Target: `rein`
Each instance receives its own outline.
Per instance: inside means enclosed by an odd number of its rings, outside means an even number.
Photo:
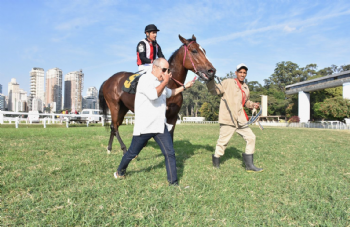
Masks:
[[[177,84],[181,86],[185,85],[184,84],[177,80],[172,77],[170,78]]]

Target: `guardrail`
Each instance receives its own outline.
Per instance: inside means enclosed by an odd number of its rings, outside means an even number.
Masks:
[[[275,122],[271,121],[271,122],[260,121],[260,124],[263,126],[285,127],[300,128],[312,128],[329,129],[348,130],[350,130],[350,124],[346,124],[342,122],[338,121],[327,121],[315,122],[295,123],[289,123],[287,122],[283,123],[279,122]]]
[[[218,121],[180,121],[180,123],[184,123],[199,124],[218,124]]]
[[[35,122],[29,117],[31,115],[38,116],[48,116],[43,118],[43,117],[38,119],[39,123],[43,124],[43,127],[46,128],[46,124],[55,124],[59,123],[61,124],[66,123],[66,127],[68,128],[70,123],[70,117],[86,117],[86,115],[78,114],[68,114],[46,113],[33,113],[21,112],[1,111],[0,109],[0,124],[15,124],[15,127],[18,128],[18,125],[21,123],[31,124]],[[111,123],[111,116],[107,114],[107,121],[106,118],[105,120],[103,115],[94,115],[101,118],[101,126],[104,126],[106,122]],[[123,121],[123,124],[134,124],[134,117],[130,116],[126,116]],[[18,115],[18,117],[7,117],[4,115]],[[91,122],[87,121],[86,126],[88,127]],[[28,116],[27,118],[22,118],[23,114]]]

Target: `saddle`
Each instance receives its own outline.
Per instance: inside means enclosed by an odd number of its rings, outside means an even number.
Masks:
[[[131,94],[135,94],[136,93],[136,89],[138,84],[138,82],[140,78],[144,73],[135,73],[127,78],[124,83],[122,89],[123,91]]]

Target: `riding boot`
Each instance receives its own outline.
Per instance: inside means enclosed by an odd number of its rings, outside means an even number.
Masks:
[[[220,166],[220,158],[219,157],[215,157],[213,153],[212,158],[213,165],[215,168],[219,168]]]
[[[246,171],[249,172],[261,172],[264,170],[261,168],[256,168],[258,167],[254,166],[253,161],[253,154],[250,154],[242,153],[243,159],[246,167]]]

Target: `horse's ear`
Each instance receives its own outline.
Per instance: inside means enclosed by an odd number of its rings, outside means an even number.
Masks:
[[[196,41],[196,38],[193,34],[192,36],[192,40],[195,41]]]
[[[188,44],[188,41],[179,34],[179,38],[182,43],[186,45]]]

